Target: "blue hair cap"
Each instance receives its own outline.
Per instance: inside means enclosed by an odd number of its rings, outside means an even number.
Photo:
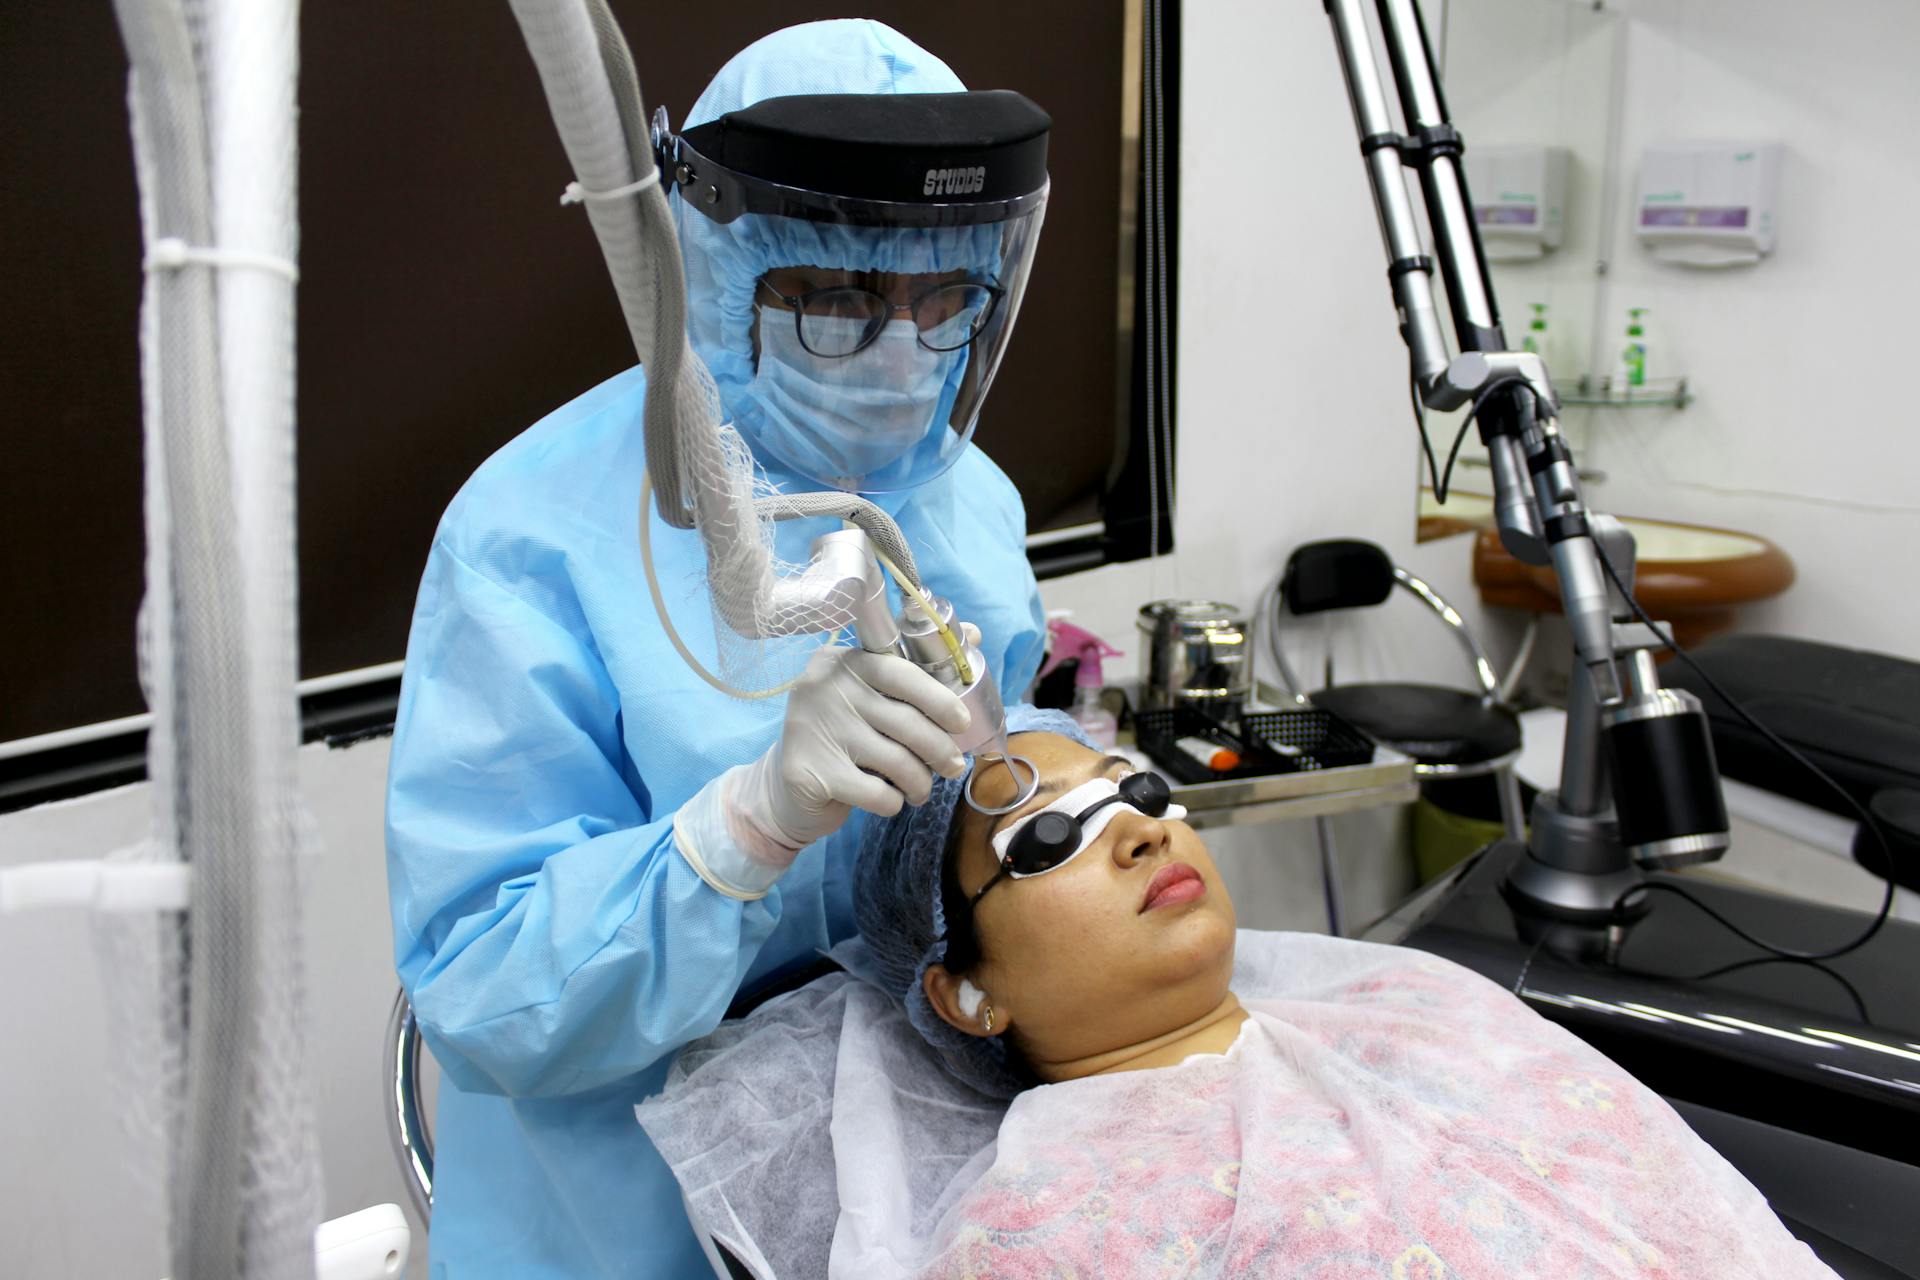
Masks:
[[[904,1005],[910,1023],[939,1054],[953,1075],[989,1096],[1011,1098],[1032,1083],[1011,1068],[1002,1038],[973,1036],[952,1027],[939,1016],[926,997],[923,978],[928,967],[943,962],[948,948],[941,890],[945,849],[966,781],[935,777],[929,801],[884,821],[870,821],[854,871],[854,916],[873,959],[868,976]],[[1080,726],[1065,712],[1018,704],[1007,708],[1007,733],[1049,732],[1091,747]]]

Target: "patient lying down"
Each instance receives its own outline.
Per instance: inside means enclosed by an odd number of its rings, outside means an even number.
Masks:
[[[1298,1275],[1433,1280],[1443,1277],[1832,1275],[1775,1219],[1762,1198],[1659,1099],[1600,1055],[1479,976],[1426,953],[1307,935],[1236,933],[1232,904],[1205,847],[1160,790],[1070,737],[1072,722],[1019,708],[1016,721],[1057,730],[1017,734],[1013,748],[1040,767],[1043,791],[1014,814],[992,820],[956,804],[958,785],[870,833],[855,879],[855,906],[865,944],[838,953],[858,977],[814,984],[686,1051],[664,1098],[639,1110],[703,1224],[761,1274],[984,1276]]]

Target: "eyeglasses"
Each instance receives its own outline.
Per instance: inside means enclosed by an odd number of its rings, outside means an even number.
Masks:
[[[1074,814],[1050,807],[1029,818],[1009,833],[997,873],[967,901],[970,911],[990,889],[1003,880],[1029,878],[1059,869],[1092,844],[1099,830],[1086,831],[1088,821],[1108,806],[1122,803],[1156,820],[1168,815],[1174,807],[1166,780],[1152,772],[1135,772],[1120,779],[1115,790]],[[1110,780],[1098,779],[1084,786],[1115,785]],[[1185,816],[1182,808],[1174,817]]]
[[[845,358],[873,343],[896,312],[908,312],[916,324],[918,343],[929,350],[945,352],[963,349],[981,335],[1005,294],[998,285],[960,280],[933,286],[906,303],[893,303],[876,291],[853,285],[834,285],[794,295],[783,294],[763,278],[758,286],[793,310],[797,336],[803,348],[819,358]],[[966,321],[965,325],[949,325],[958,318]]]

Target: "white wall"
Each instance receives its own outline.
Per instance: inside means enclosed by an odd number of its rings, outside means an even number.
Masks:
[[[1044,598],[1129,653],[1116,667],[1131,673],[1140,647],[1134,619],[1140,604],[1159,597],[1214,598],[1250,609],[1296,544],[1317,538],[1352,535],[1380,542],[1402,559],[1412,557],[1418,451],[1403,381],[1407,358],[1399,340],[1379,236],[1328,19],[1319,5],[1255,0],[1186,5],[1183,43],[1175,551],[1161,562],[1113,566],[1043,583]],[[1311,822],[1207,833],[1245,925],[1318,929],[1323,921]],[[1349,916],[1370,919],[1411,886],[1404,844],[1393,835],[1404,815],[1388,812],[1336,820]],[[1383,669],[1399,658],[1463,676],[1438,627],[1396,631],[1372,628],[1348,648]]]
[[[1920,658],[1920,567],[1906,550],[1920,545],[1920,440],[1896,397],[1917,336],[1907,300],[1920,294],[1920,267],[1896,237],[1920,195],[1904,122],[1920,111],[1910,52],[1920,46],[1920,9],[1902,0],[1852,0],[1812,7],[1789,0],[1610,0],[1625,71],[1609,273],[1600,286],[1600,351],[1631,304],[1652,307],[1655,372],[1686,372],[1697,400],[1684,410],[1572,410],[1566,425],[1584,464],[1606,474],[1588,490],[1598,509],[1761,532],[1795,559],[1800,579],[1783,597],[1742,610],[1739,626]],[[1403,363],[1380,278],[1381,258],[1321,11],[1315,6],[1204,6],[1189,10],[1188,88],[1189,106],[1183,256],[1181,506],[1174,582],[1131,565],[1048,586],[1049,600],[1086,612],[1131,650],[1130,608],[1153,595],[1214,593],[1246,606],[1295,541],[1347,532],[1375,538],[1463,609],[1499,660],[1512,651],[1518,619],[1480,608],[1471,586],[1467,537],[1412,547],[1392,474],[1414,470],[1396,374]],[[1652,141],[1733,136],[1779,139],[1785,147],[1776,251],[1754,267],[1702,272],[1654,263],[1631,239],[1639,150]],[[1290,176],[1243,173],[1232,189],[1268,207],[1245,212],[1260,232],[1249,242],[1215,237],[1226,225],[1201,205],[1226,167],[1195,170],[1203,154],[1232,147],[1218,121],[1257,119],[1262,111],[1292,123],[1274,162],[1294,161]],[[1453,659],[1405,609],[1359,652],[1383,667],[1442,675]],[[1281,276],[1304,307],[1250,318],[1209,309],[1214,281]],[[1320,390],[1350,388],[1360,415],[1343,430],[1312,410],[1307,378]],[[1291,477],[1261,506],[1260,463]],[[1527,299],[1510,286],[1502,297],[1516,337]],[[1238,369],[1246,381],[1207,385],[1201,367]],[[1471,106],[1502,95],[1461,87],[1452,97]],[[1454,0],[1470,36],[1473,0]],[[1585,255],[1594,248],[1576,228],[1570,248]],[[1474,66],[1473,53],[1455,45],[1453,63]],[[1600,42],[1583,37],[1581,66]]]
[[[1585,464],[1608,474],[1588,490],[1598,509],[1761,532],[1796,559],[1800,580],[1786,595],[1743,612],[1740,626],[1920,657],[1920,501],[1920,438],[1894,400],[1916,331],[1906,305],[1920,290],[1920,268],[1893,237],[1920,200],[1920,170],[1907,153],[1907,122],[1919,112],[1920,9],[1902,0],[1852,0],[1813,7],[1787,0],[1612,0],[1627,70],[1611,272],[1602,286],[1602,333],[1633,304],[1653,308],[1656,364],[1690,376],[1697,400],[1684,411],[1589,411],[1567,423]],[[1187,7],[1185,38],[1177,548],[1163,563],[1114,566],[1045,584],[1046,599],[1135,655],[1137,605],[1162,596],[1216,597],[1250,609],[1296,543],[1349,534],[1375,539],[1463,610],[1501,664],[1517,642],[1519,618],[1480,607],[1470,581],[1469,538],[1411,544],[1415,462],[1380,246],[1323,12],[1316,5],[1220,3]],[[1713,137],[1777,138],[1786,145],[1777,251],[1757,267],[1707,273],[1656,265],[1632,244],[1630,207],[1639,151],[1648,141]],[[1307,828],[1295,825],[1210,838],[1255,924],[1313,925],[1314,876]],[[1459,679],[1458,659],[1427,619],[1399,606],[1339,649],[1348,671],[1396,670]],[[1342,846],[1355,904],[1390,901],[1401,873],[1377,824],[1345,819]],[[1722,868],[1788,886],[1801,870],[1746,843]],[[1523,322],[1525,297],[1506,296],[1509,324]]]
[[[1367,537],[1399,550],[1411,543],[1417,450],[1403,379],[1406,362],[1385,277],[1385,263],[1327,17],[1316,5],[1218,0],[1184,9],[1182,106],[1175,552],[1163,560],[1102,568],[1043,584],[1048,607],[1073,609],[1079,621],[1134,655],[1136,609],[1155,597],[1215,598],[1249,608],[1298,542],[1335,535]]]
[[[1491,272],[1510,342],[1525,341],[1534,303],[1546,305],[1548,326],[1542,352],[1563,393],[1591,368],[1600,276],[1595,266],[1607,253],[1602,219],[1593,213],[1604,203],[1612,151],[1613,101],[1623,39],[1620,15],[1564,0],[1447,0],[1443,7],[1446,97],[1454,122],[1468,140],[1468,157],[1497,145],[1557,146],[1568,151],[1568,177],[1561,245],[1536,260],[1495,260]],[[1491,492],[1485,451],[1476,431],[1469,431],[1454,480],[1461,492]],[[1437,440],[1450,440],[1465,414],[1428,415]],[[1469,174],[1476,198],[1484,202],[1494,196]],[[1613,351],[1614,330],[1609,313],[1607,351]],[[1583,443],[1577,430],[1570,437],[1577,452]]]
[[[1564,382],[1609,359],[1623,337],[1627,306],[1651,307],[1654,374],[1685,373],[1697,398],[1686,410],[1571,410],[1564,424],[1584,466],[1605,473],[1587,492],[1597,509],[1761,532],[1794,558],[1800,577],[1787,594],[1741,611],[1738,626],[1920,658],[1920,568],[1905,551],[1920,543],[1920,433],[1909,427],[1897,395],[1917,331],[1907,299],[1920,292],[1920,268],[1895,237],[1920,199],[1920,168],[1911,161],[1904,122],[1920,110],[1920,78],[1911,71],[1911,51],[1920,47],[1920,9],[1902,0],[1850,0],[1811,7],[1791,0],[1607,0],[1613,21],[1622,24],[1623,93],[1611,241],[1594,247],[1576,224],[1567,251],[1606,258],[1611,268],[1599,285],[1597,338],[1587,343],[1584,317],[1561,307],[1554,290],[1566,283],[1554,263],[1496,269],[1511,337],[1518,337],[1533,295],[1552,297],[1564,344],[1555,375]],[[1758,265],[1711,272],[1657,264],[1633,241],[1633,206],[1640,151],[1651,142],[1715,138],[1772,139],[1785,144],[1776,250]],[[1498,655],[1512,635],[1512,618],[1486,615],[1472,598],[1465,537],[1424,546],[1411,554],[1487,633]],[[1462,86],[1450,94],[1469,136],[1539,137],[1537,119],[1499,130],[1486,114],[1515,95]],[[1475,15],[1504,5],[1455,0],[1455,67],[1485,69],[1462,39],[1488,41]],[[1591,187],[1573,216],[1595,222]],[[1542,0],[1541,11],[1575,7],[1571,0]],[[1575,58],[1583,67],[1594,43],[1586,40]],[[1484,487],[1484,472],[1469,474],[1468,487]]]
[[[120,1119],[109,1067],[118,1048],[111,1035],[89,917],[76,909],[0,917],[0,1077],[0,1238],[9,1243],[0,1274],[50,1277],[113,1276],[154,1280],[163,1273],[165,1254],[153,1201],[122,1163]],[[380,1068],[382,1031],[396,987],[386,897],[382,821],[387,744],[381,740],[338,751],[315,744],[299,753],[299,782],[318,821],[323,850],[311,869],[307,895],[308,1060],[326,1179],[325,1213],[329,1218],[385,1201],[407,1204],[397,1165],[387,1149]],[[138,785],[0,816],[0,865],[98,856],[142,839],[148,824],[148,786]]]
[[[1687,373],[1700,399],[1682,412],[1597,412],[1589,425],[1586,462],[1609,474],[1592,496],[1609,509],[1759,532],[1781,545],[1799,566],[1799,582],[1782,597],[1744,612],[1741,626],[1920,657],[1920,569],[1910,552],[1920,544],[1920,438],[1904,402],[1917,337],[1910,299],[1920,292],[1920,268],[1903,241],[1920,196],[1909,123],[1920,111],[1920,81],[1912,62],[1920,43],[1920,9],[1905,0],[1859,0],[1813,5],[1786,0],[1614,0],[1629,22],[1622,154],[1626,175],[1607,292],[1614,331],[1623,333],[1625,307],[1652,307],[1653,373]],[[1718,138],[1777,140],[1784,144],[1776,250],[1758,266],[1711,272],[1657,264],[1631,242],[1630,202],[1641,148],[1651,142]]]

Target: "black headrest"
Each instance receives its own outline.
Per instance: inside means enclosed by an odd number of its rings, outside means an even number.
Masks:
[[[1374,606],[1384,602],[1394,587],[1394,565],[1385,551],[1376,544],[1356,539],[1335,539],[1303,544],[1289,558],[1280,588],[1285,608],[1296,615],[1336,609]]]

